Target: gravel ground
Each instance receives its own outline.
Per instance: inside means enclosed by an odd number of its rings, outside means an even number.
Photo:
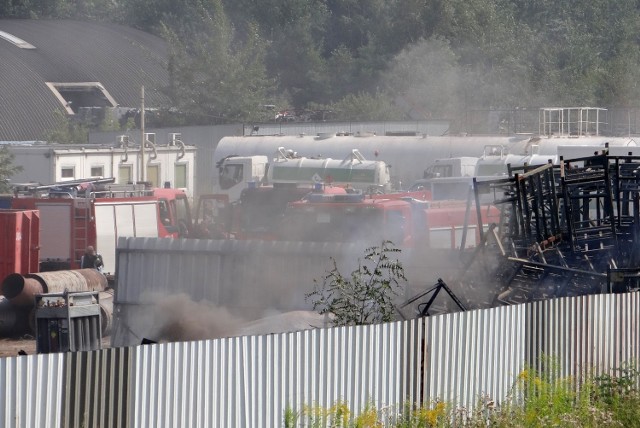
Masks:
[[[9,357],[18,356],[21,350],[25,352],[29,355],[36,354],[36,343],[35,339],[28,336],[23,337],[25,338],[12,339],[8,338],[0,338],[0,357]],[[110,337],[105,337],[102,344],[104,349],[110,347]]]

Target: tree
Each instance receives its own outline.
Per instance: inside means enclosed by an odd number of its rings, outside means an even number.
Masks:
[[[5,193],[11,191],[8,182],[9,178],[16,173],[21,171],[22,167],[17,165],[13,165],[14,154],[10,153],[6,146],[2,146],[0,149],[0,193]]]
[[[339,101],[323,108],[335,112],[341,120],[364,121],[381,121],[402,120],[406,118],[402,110],[394,104],[392,98],[388,95],[383,93],[379,93],[372,95],[365,93],[360,93],[356,94],[351,94],[347,95]]]
[[[80,144],[88,142],[88,138],[89,130],[86,124],[80,120],[72,120],[63,110],[57,109],[53,112],[55,119],[55,126],[45,132],[44,138],[48,143],[71,144]]]
[[[389,92],[395,97],[399,105],[404,106],[407,111],[421,111],[426,118],[435,118],[450,117],[459,110],[460,100],[454,95],[461,84],[461,78],[456,56],[446,40],[435,38],[427,40],[421,40],[415,44],[409,46],[395,57],[392,67],[385,74],[383,79]]]
[[[335,258],[331,258],[334,267],[323,277],[321,285],[318,280],[314,280],[314,290],[306,295],[306,299],[312,301],[314,310],[319,310],[319,314],[332,314],[334,324],[339,326],[354,325],[364,325],[392,321],[394,317],[394,308],[393,300],[398,294],[401,281],[406,281],[403,266],[399,260],[390,258],[392,254],[402,251],[394,247],[392,241],[383,241],[381,246],[370,247],[365,250],[364,262],[358,258],[358,268],[353,271],[347,279],[339,272]]]
[[[168,66],[170,82],[169,94],[178,110],[191,117],[195,123],[206,124],[233,121],[252,121],[260,119],[264,113],[261,106],[266,104],[268,90],[272,85],[266,74],[264,63],[265,44],[259,35],[256,27],[249,24],[247,31],[240,37],[235,37],[234,28],[227,18],[219,0],[197,0],[191,7],[191,20],[180,26],[164,26],[164,33],[169,45],[169,62]]]

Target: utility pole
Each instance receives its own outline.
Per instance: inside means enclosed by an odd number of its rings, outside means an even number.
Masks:
[[[140,167],[138,177],[140,182],[145,182],[145,166],[144,153],[146,141],[145,130],[145,115],[144,92],[144,85],[141,88],[141,113],[140,117],[141,127],[141,134],[140,159]]]

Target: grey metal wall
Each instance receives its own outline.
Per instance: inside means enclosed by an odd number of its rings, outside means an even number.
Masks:
[[[54,427],[121,426],[204,427],[221,426],[281,427],[285,408],[301,411],[304,405],[316,405],[326,408],[343,399],[356,414],[370,401],[378,408],[400,409],[404,402],[427,402],[436,398],[472,410],[480,394],[487,394],[498,403],[503,400],[522,369],[534,364],[543,352],[555,357],[561,372],[570,375],[590,366],[600,373],[640,357],[637,331],[640,311],[640,293],[565,298],[514,306],[480,310],[378,325],[307,330],[293,333],[234,337],[213,340],[158,344],[71,354],[35,355],[0,359],[0,381],[3,386],[3,403],[0,407],[0,421],[7,427]]]
[[[114,298],[114,331],[111,342],[116,346],[126,346],[140,343],[141,338],[157,339],[155,335],[159,323],[153,320],[154,306],[160,298],[172,296],[185,296],[194,302],[208,302],[248,321],[255,320],[271,312],[283,312],[312,309],[311,303],[306,301],[305,295],[313,290],[315,280],[320,281],[333,266],[331,256],[335,259],[340,272],[346,275],[357,267],[357,261],[364,256],[365,244],[353,244],[267,241],[170,239],[136,238],[122,238],[117,245],[116,290]],[[452,271],[458,266],[448,253],[437,251],[428,255],[406,250],[401,255],[409,285],[398,301],[403,301],[431,285],[428,281],[436,281],[435,271],[442,275],[448,266]]]
[[[585,296],[532,303],[528,307],[525,330],[532,340],[527,345],[528,358],[537,370],[542,370],[545,356],[554,356],[561,360],[557,361],[561,376],[578,376],[583,373],[593,370],[600,372],[610,367],[619,367],[623,363],[640,357],[640,292],[627,294],[608,294],[596,296]]]

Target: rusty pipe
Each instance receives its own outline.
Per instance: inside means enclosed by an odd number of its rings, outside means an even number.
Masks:
[[[101,324],[102,336],[105,337],[110,335],[112,330],[113,322],[113,288],[108,290],[102,291],[99,294],[99,301],[101,316]]]
[[[107,287],[107,281],[106,277],[95,269],[81,269],[79,270],[73,270],[44,272],[27,274],[23,276],[17,273],[11,274],[4,279],[1,286],[1,294],[8,298],[12,304],[19,306],[33,306],[36,294],[59,293],[66,291],[74,292],[79,291],[104,291]]]
[[[41,283],[34,279],[24,277],[22,274],[14,273],[7,276],[3,281],[1,286],[2,290],[2,295],[12,302],[12,304],[18,306],[28,306],[34,304],[35,295],[43,293],[43,287]]]

